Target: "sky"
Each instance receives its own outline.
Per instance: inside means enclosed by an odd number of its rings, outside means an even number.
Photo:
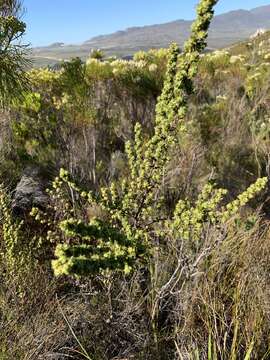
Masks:
[[[42,46],[57,42],[63,42],[68,44],[75,43],[80,43],[98,35],[107,34],[130,27],[148,25],[167,22],[179,19],[193,19],[195,15],[195,6],[199,0],[24,0],[25,14],[23,19],[27,24],[27,32],[25,40],[33,46]],[[219,0],[216,10],[216,14],[238,9],[250,9],[256,7],[270,4],[270,0]]]

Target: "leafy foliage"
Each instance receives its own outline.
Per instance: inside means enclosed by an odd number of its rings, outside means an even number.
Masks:
[[[21,10],[21,5],[19,1],[15,0],[2,0],[0,4],[0,72],[0,98],[1,106],[10,102],[11,99],[20,95],[27,84],[25,72],[27,63],[26,56],[26,46],[21,44],[20,40],[25,32],[26,24],[19,19],[19,15]]]

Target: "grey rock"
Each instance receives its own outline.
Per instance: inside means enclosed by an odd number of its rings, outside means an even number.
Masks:
[[[12,209],[15,215],[21,215],[26,213],[30,211],[32,207],[45,208],[48,202],[48,196],[46,195],[44,182],[41,178],[38,169],[27,168],[25,171],[16,187],[12,203]]]

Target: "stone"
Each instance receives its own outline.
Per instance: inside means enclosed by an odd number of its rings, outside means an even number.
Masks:
[[[45,208],[48,202],[48,197],[45,191],[45,187],[44,182],[40,177],[38,169],[32,168],[27,168],[24,172],[18,184],[17,184],[12,202],[12,210],[15,215],[22,215],[30,211],[31,211],[32,207],[35,207],[43,209]]]

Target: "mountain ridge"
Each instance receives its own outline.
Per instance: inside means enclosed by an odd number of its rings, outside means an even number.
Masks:
[[[59,46],[55,43],[45,47],[40,47],[34,48],[32,53],[34,61],[38,64],[44,62],[42,65],[48,65],[66,59],[78,56],[85,60],[93,48],[99,48],[104,51],[107,56],[125,56],[130,55],[139,50],[146,50],[153,48],[167,47],[172,42],[178,42],[181,47],[189,35],[192,20],[185,20],[181,19],[159,24],[147,25],[139,27],[138,26],[130,27],[124,30],[120,30],[110,34],[105,34],[93,37],[80,44],[73,44],[67,45],[59,42]],[[209,32],[208,45],[210,49],[217,49],[226,47],[248,38],[259,28],[270,29],[270,4],[248,10],[240,9],[217,15],[214,18]]]

